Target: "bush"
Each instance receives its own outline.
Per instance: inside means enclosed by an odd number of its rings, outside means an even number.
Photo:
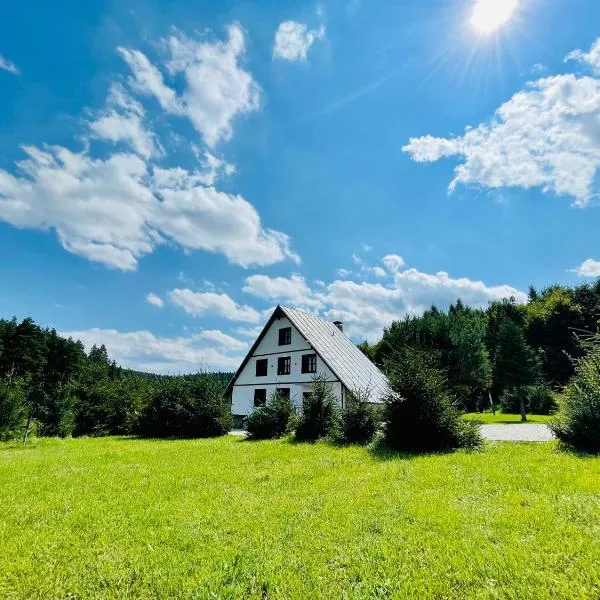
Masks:
[[[449,393],[446,379],[443,373],[437,369],[426,352],[406,347],[396,353],[387,365],[391,391],[384,403],[385,442],[393,449],[411,452],[427,452],[479,447],[482,443],[477,423],[464,420],[453,396]]]
[[[152,437],[182,437],[193,438],[214,437],[226,434],[232,428],[232,418],[229,403],[224,399],[222,384],[211,375],[207,374],[189,382],[181,378],[174,378],[160,384],[142,413],[139,425],[140,432],[144,435]]]
[[[531,386],[521,386],[508,389],[503,393],[500,399],[500,407],[502,412],[506,414],[520,414],[520,403],[522,397],[523,399],[526,413],[548,415],[555,411],[557,407],[556,401],[553,392],[544,385],[539,384]]]
[[[600,453],[600,340],[598,340],[586,356],[576,362],[576,372],[572,379],[565,389],[560,415],[549,425],[556,436],[565,446],[578,450],[596,454]]]
[[[19,379],[6,379],[0,381],[0,441],[8,440],[22,435],[26,417],[26,395],[24,387],[22,383]]]
[[[247,418],[246,423],[246,427],[249,437],[253,439],[276,439],[281,437],[292,430],[295,424],[296,416],[295,406],[290,398],[274,393],[269,400],[267,405],[258,407],[253,410]]]
[[[341,413],[339,442],[353,444],[367,444],[372,441],[376,433],[380,423],[380,416],[378,408],[369,403],[369,394],[364,394],[359,392],[355,392],[348,397],[345,405]]]
[[[310,394],[304,399],[303,412],[297,427],[295,436],[298,441],[312,441],[329,436],[337,437],[339,428],[339,412],[336,398],[333,392],[333,387],[324,377],[318,376],[312,381]]]

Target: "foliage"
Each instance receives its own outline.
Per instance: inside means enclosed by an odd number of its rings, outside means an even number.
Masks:
[[[392,391],[385,400],[384,416],[386,444],[393,449],[411,452],[427,452],[479,447],[482,442],[477,423],[463,420],[455,400],[449,391],[446,379],[425,351],[406,347],[396,352],[387,365]]]
[[[277,439],[292,431],[295,426],[296,420],[296,410],[292,401],[289,397],[280,395],[275,392],[270,398],[267,404],[263,406],[257,407],[248,415],[246,422],[246,429],[251,439]]]
[[[372,441],[381,423],[381,417],[379,408],[369,403],[371,394],[368,390],[354,390],[352,393],[347,395],[345,403],[340,416],[340,424],[338,441],[347,444],[367,444]]]
[[[600,453],[600,340],[596,340],[590,347],[588,354],[577,361],[576,372],[570,383],[566,387],[561,408],[561,412],[557,418],[550,426],[558,439],[565,445],[574,449],[591,453]]]
[[[233,435],[217,439],[164,441],[115,438],[40,440],[26,450],[0,444],[0,504],[2,511],[0,594],[4,599],[81,598],[270,598],[405,598],[461,600],[473,598],[501,598],[546,600],[597,598],[600,582],[600,522],[598,518],[598,478],[600,457],[585,459],[555,451],[552,444],[496,444],[481,452],[415,456],[408,459],[353,446],[296,445],[281,441],[242,444]]]
[[[339,411],[336,398],[334,394],[332,385],[322,376],[317,376],[312,381],[309,395],[304,399],[303,410],[296,429],[295,436],[298,441],[313,441],[330,436],[336,437],[339,426]]]
[[[139,430],[144,435],[152,437],[180,437],[184,438],[207,437],[214,437],[226,434],[232,428],[232,419],[228,404],[223,397],[224,390],[220,382],[208,373],[191,383],[179,377],[167,380],[158,385],[139,419]]]
[[[540,384],[535,385],[515,387],[507,389],[500,398],[500,406],[503,413],[510,414],[520,414],[521,410],[521,400],[523,402],[526,413],[542,415],[549,415],[557,409],[557,404],[553,393],[547,386]]]
[[[22,435],[26,419],[26,397],[23,383],[21,379],[17,378],[5,378],[0,381],[0,440],[8,440]]]

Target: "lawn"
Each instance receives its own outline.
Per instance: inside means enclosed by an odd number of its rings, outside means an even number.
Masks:
[[[600,598],[600,458],[580,457],[558,451],[553,444],[492,444],[484,452],[405,457],[361,449],[278,442],[251,442],[231,436],[217,440],[149,441],[121,438],[35,441],[28,449],[0,445],[0,597],[4,599],[93,598],[469,598]]]
[[[484,424],[492,424],[496,423],[503,424],[521,423],[521,419],[520,415],[498,413],[494,414],[485,412],[487,413],[468,413],[463,417],[468,420],[476,420]],[[527,421],[531,423],[548,423],[553,417],[550,415],[543,415],[527,414]]]

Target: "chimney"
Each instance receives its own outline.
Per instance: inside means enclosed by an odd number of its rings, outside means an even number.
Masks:
[[[342,332],[344,331],[343,326],[343,322],[341,321],[335,321],[333,324]]]

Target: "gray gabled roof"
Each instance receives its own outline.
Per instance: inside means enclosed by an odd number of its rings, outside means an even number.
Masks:
[[[278,314],[283,313],[349,391],[358,390],[362,392],[370,391],[370,402],[380,402],[389,390],[387,378],[337,326],[310,313],[284,306],[278,306],[272,316],[228,386],[228,391],[232,388],[238,376],[253,354],[260,341]]]

